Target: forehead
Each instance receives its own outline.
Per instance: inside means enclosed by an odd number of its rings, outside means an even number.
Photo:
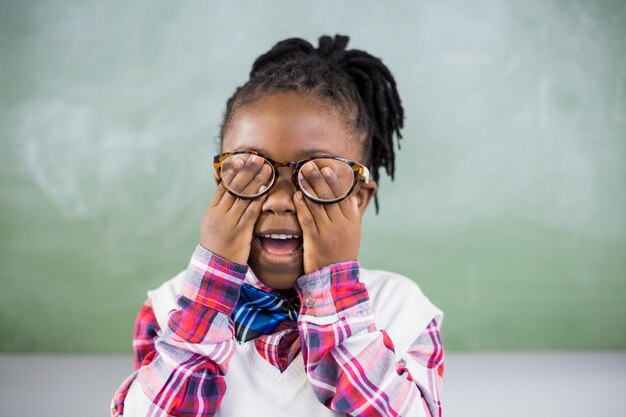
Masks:
[[[222,151],[226,152],[241,149],[252,149],[260,151],[272,159],[294,161],[321,154],[341,156],[358,161],[361,159],[361,147],[349,128],[342,114],[330,107],[322,104],[318,98],[294,92],[282,92],[265,96],[235,111],[224,135],[222,143]]]

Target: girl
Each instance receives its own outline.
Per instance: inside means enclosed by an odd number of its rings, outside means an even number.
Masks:
[[[254,62],[248,81],[228,100],[220,134],[221,153],[213,158],[218,187],[202,219],[200,241],[186,270],[149,293],[136,321],[134,341],[136,371],[119,387],[112,401],[112,416],[332,416],[341,415],[386,416],[441,416],[440,385],[443,372],[443,352],[439,331],[443,315],[410,279],[390,272],[361,269],[356,259],[359,251],[361,219],[372,198],[378,211],[376,193],[380,167],[394,178],[394,131],[399,139],[404,113],[392,74],[380,59],[359,50],[346,50],[348,36],[320,37],[318,49],[300,38],[284,39]]]

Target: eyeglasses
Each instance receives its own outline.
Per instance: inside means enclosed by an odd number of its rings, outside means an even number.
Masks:
[[[244,199],[251,199],[259,197],[267,193],[277,182],[280,167],[293,167],[292,181],[296,188],[301,191],[308,198],[319,203],[328,204],[338,202],[348,197],[355,187],[358,181],[369,182],[369,169],[363,165],[345,158],[334,156],[309,158],[297,162],[275,161],[255,151],[247,150],[223,153],[215,156],[213,160],[213,165],[219,181],[231,195]]]

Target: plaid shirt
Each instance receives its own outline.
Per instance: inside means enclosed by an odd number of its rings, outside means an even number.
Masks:
[[[295,287],[301,302],[301,310],[297,322],[285,320],[270,334],[260,336],[253,340],[259,355],[282,372],[302,350],[308,380],[319,401],[329,409],[350,415],[401,416],[412,414],[416,406],[432,417],[441,417],[440,390],[444,367],[444,356],[438,322],[434,319],[412,344],[404,356],[396,354],[393,343],[385,331],[376,329],[366,288],[359,280],[359,264],[355,260],[330,265],[299,278]],[[248,267],[230,262],[198,245],[190,262],[181,293],[177,299],[178,309],[170,313],[167,327],[161,332],[149,299],[141,308],[136,321],[134,334],[135,372],[127,378],[117,390],[111,404],[112,417],[123,416],[125,399],[130,389],[138,384],[147,415],[214,416],[226,389],[224,377],[235,348],[233,313]],[[409,371],[407,360],[421,367],[426,378],[415,379]],[[263,290],[270,290],[252,276],[253,284]]]

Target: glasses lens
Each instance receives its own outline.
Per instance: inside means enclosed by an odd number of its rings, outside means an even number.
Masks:
[[[298,182],[303,192],[311,199],[323,202],[326,201],[334,201],[345,197],[350,191],[354,182],[354,172],[352,168],[348,163],[338,160],[327,158],[320,158],[308,162],[302,166],[298,174]]]
[[[269,187],[274,178],[274,173],[272,165],[264,158],[253,154],[236,154],[228,157],[222,162],[221,171],[222,182],[230,191],[239,196],[244,197],[255,197],[261,194],[265,189]]]

